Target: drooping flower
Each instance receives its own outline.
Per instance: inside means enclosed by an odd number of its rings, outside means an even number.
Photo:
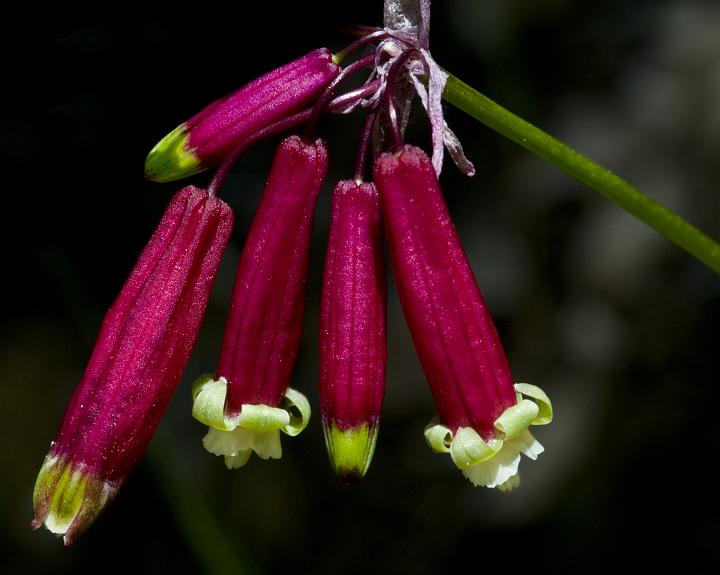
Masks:
[[[433,165],[425,153],[417,147],[405,145],[396,153],[384,153],[376,162],[373,175],[380,194],[395,280],[406,320],[438,410],[439,422],[429,425],[424,434],[433,450],[450,453],[453,461],[473,484],[510,490],[519,483],[518,467],[521,452],[534,460],[544,449],[528,430],[528,426],[550,423],[552,416],[551,405],[546,395],[536,386],[513,383],[507,360],[497,333],[445,205]]]
[[[332,464],[341,481],[350,482],[362,477],[370,466],[376,441],[385,382],[386,346],[386,292],[380,228],[380,203],[374,184],[345,180],[337,184],[333,196],[332,218],[324,272],[320,324],[320,398],[325,439]]]
[[[304,143],[298,136],[290,136],[279,145],[261,201],[247,237],[237,272],[219,363],[215,376],[205,375],[197,380],[193,390],[194,400],[193,417],[211,427],[202,442],[209,452],[224,456],[228,468],[242,467],[253,451],[263,459],[281,457],[280,431],[292,436],[298,435],[306,425],[310,414],[309,404],[302,394],[288,386],[298,349],[302,322],[306,276],[314,210],[320,189],[327,170],[327,152],[323,142]]]
[[[126,283],[105,317],[94,349],[85,373],[71,400],[57,438],[53,442],[38,476],[34,491],[35,529],[44,523],[50,531],[63,535],[67,545],[88,526],[114,496],[143,453],[155,430],[185,367],[202,319],[218,265],[232,228],[232,211],[224,202],[205,191],[189,185],[175,195]]]
[[[215,166],[231,153],[238,142],[278,121],[299,111],[315,100],[337,75],[340,69],[334,62],[330,50],[318,49],[251,82],[230,95],[211,104],[187,121],[181,124],[161,140],[151,151],[146,159],[145,168],[146,177],[152,181],[165,182],[180,179]]]

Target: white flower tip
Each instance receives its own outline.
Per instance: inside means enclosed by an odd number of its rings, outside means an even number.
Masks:
[[[532,441],[523,447],[522,453],[531,459],[536,460],[538,456],[544,452],[545,450],[544,446],[528,432],[528,434],[532,440]]]
[[[491,488],[497,487],[504,491],[509,491],[518,486],[519,482],[518,470],[522,453],[534,460],[544,450],[542,446],[529,432],[525,431],[515,438],[502,442],[502,448],[491,458],[473,465],[463,470],[463,474],[476,486],[483,486]]]
[[[229,470],[238,469],[244,466],[248,462],[250,457],[253,451],[249,449],[247,450],[241,451],[233,455],[224,455],[224,461],[226,466]]]
[[[456,466],[473,485],[499,489],[503,491],[509,491],[520,485],[518,470],[522,453],[534,461],[545,450],[526,428],[507,439],[496,439],[485,441],[473,428],[461,427],[453,434],[450,429],[434,420],[426,427],[425,434],[426,441],[435,452],[449,453]]]
[[[497,486],[498,489],[503,492],[509,492],[511,491],[520,485],[520,475],[521,474],[517,473],[505,482]]]
[[[243,428],[239,426],[231,431],[220,430],[210,427],[202,442],[206,450],[215,455],[224,457],[226,465],[229,469],[239,468],[245,465],[254,451],[261,459],[279,459],[282,455],[282,451],[278,429],[263,430]]]
[[[278,459],[282,457],[280,431],[291,436],[299,434],[307,425],[310,415],[309,403],[303,394],[292,389],[288,389],[285,395],[283,407],[276,407],[260,404],[243,404],[240,414],[232,418],[221,416],[218,406],[224,403],[225,391],[227,383],[222,377],[220,382],[205,378],[199,383],[193,413],[198,420],[209,419],[212,423],[202,442],[206,450],[212,454],[224,457],[226,466],[230,469],[236,469],[245,465],[253,452],[262,459]]]
[[[207,433],[202,439],[202,443],[205,449],[211,454],[220,456],[223,455],[230,455],[238,451],[235,447],[231,432],[223,431],[210,427]]]
[[[249,440],[250,448],[262,459],[280,459],[282,456],[282,451],[279,431],[253,431],[249,431]]]

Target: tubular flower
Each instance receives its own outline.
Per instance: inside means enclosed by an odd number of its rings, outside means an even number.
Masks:
[[[325,440],[333,467],[342,481],[349,482],[361,478],[369,467],[374,451],[385,384],[386,344],[386,292],[380,228],[380,203],[374,184],[346,180],[339,183],[334,190],[331,226],[324,273],[320,325],[320,397]]]
[[[226,204],[204,190],[188,186],[175,195],[125,285],[105,317],[94,349],[85,373],[71,400],[58,435],[42,465],[34,490],[35,529],[44,523],[51,532],[63,534],[67,545],[89,525],[113,497],[143,453],[184,370],[202,319],[218,265],[232,228],[232,212]]]
[[[228,468],[243,467],[254,450],[262,459],[282,457],[279,430],[294,437],[306,426],[310,413],[309,403],[302,394],[288,387],[299,344],[304,302],[304,292],[314,211],[320,188],[327,170],[327,151],[321,139],[306,145],[298,136],[290,136],[280,144],[257,212],[247,237],[237,272],[219,363],[215,376],[203,375],[195,382],[193,417],[211,427],[203,442],[207,450],[217,455],[223,455]]]
[[[213,103],[187,121],[181,124],[161,140],[150,152],[145,163],[145,173],[147,178],[154,181],[165,182],[183,178],[217,165],[230,154],[239,141],[300,110],[316,99],[339,72],[339,67],[333,61],[331,52],[325,48],[316,50],[249,83],[232,94]]]
[[[548,424],[552,418],[551,405],[546,395],[537,387],[525,384],[514,384],[500,340],[450,218],[430,159],[418,148],[406,145],[394,154],[383,154],[375,164],[374,177],[380,193],[394,275],[404,314],[438,411],[439,421],[430,423],[425,432],[426,440],[435,451],[449,453],[454,463],[473,484],[509,490],[519,483],[518,467],[521,452],[534,460],[544,449],[528,430],[529,425]]]

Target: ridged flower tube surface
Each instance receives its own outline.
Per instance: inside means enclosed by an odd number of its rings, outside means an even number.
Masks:
[[[502,345],[447,210],[432,163],[421,149],[407,145],[395,154],[384,154],[375,162],[374,175],[380,193],[394,275],[404,314],[438,411],[439,421],[428,426],[424,434],[433,450],[449,453],[457,466],[473,484],[510,490],[519,483],[518,467],[521,452],[534,460],[544,449],[527,430],[528,426],[549,423],[552,417],[550,401],[539,388],[525,384],[514,385]]]
[[[258,209],[248,234],[238,268],[218,367],[215,375],[200,376],[193,389],[193,417],[211,427],[203,442],[207,450],[223,457],[228,468],[242,467],[253,452],[264,459],[281,457],[280,431],[292,436],[297,435],[306,426],[310,413],[309,403],[302,394],[288,387],[299,344],[304,304],[304,296],[313,217],[319,191],[327,170],[327,151],[321,139],[307,145],[298,136],[290,136],[279,145]]]
[[[381,238],[379,198],[374,184],[345,180],[337,184],[333,196],[332,217],[324,271],[320,325],[320,397],[324,434],[331,462],[339,478],[346,483],[359,479],[366,473],[372,458],[376,441],[385,383],[386,345],[386,290]]]
[[[145,168],[146,177],[151,180],[161,182],[177,180],[205,170],[218,164],[233,151],[238,142],[282,119],[300,111],[316,99],[339,72],[339,67],[333,63],[331,51],[324,49],[318,49],[251,82],[230,95],[213,103],[187,121],[177,127],[153,148],[146,159]]]
[[[175,195],[126,283],[105,317],[94,349],[85,373],[71,400],[57,438],[53,442],[37,479],[34,492],[35,529],[44,523],[51,532],[64,535],[66,545],[89,525],[112,498],[141,456],[151,438],[184,370],[202,320],[217,268],[232,228],[233,213],[225,203],[203,190],[190,186]]]

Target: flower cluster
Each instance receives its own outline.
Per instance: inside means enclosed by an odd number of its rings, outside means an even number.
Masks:
[[[69,541],[86,528],[114,495],[144,451],[181,376],[200,325],[217,267],[231,231],[232,211],[216,194],[239,155],[257,140],[306,124],[302,134],[288,136],[280,142],[238,265],[219,362],[214,373],[198,377],[193,387],[193,417],[210,427],[202,442],[209,452],[223,457],[228,469],[246,465],[252,453],[264,459],[281,457],[280,431],[294,437],[307,426],[311,409],[304,395],[289,386],[300,340],[307,268],[315,206],[329,165],[326,145],[316,134],[318,116],[326,112],[346,113],[367,109],[354,176],[335,185],[321,300],[319,392],[323,428],[331,463],[342,482],[356,481],[367,472],[376,445],[385,383],[386,349],[386,292],[381,231],[382,223],[401,305],[439,414],[424,432],[431,449],[446,454],[473,484],[509,490],[518,484],[520,454],[534,459],[544,450],[527,427],[549,423],[553,413],[547,396],[536,386],[514,383],[500,340],[444,203],[438,180],[445,148],[465,174],[475,171],[444,119],[440,99],[447,78],[428,51],[429,4],[387,0],[384,29],[363,29],[359,39],[339,53],[318,49],[258,79],[204,109],[160,141],[146,158],[146,177],[156,181],[174,181],[210,168],[218,168],[207,189],[187,187],[177,193],[104,322],[89,364],[38,477],[34,493],[35,527],[43,524]],[[415,95],[419,97],[432,125],[433,156],[402,142]],[[362,87],[336,95],[346,77],[366,69],[371,70]],[[372,150],[372,182],[363,177]],[[342,68],[342,61],[357,52],[354,62]]]

